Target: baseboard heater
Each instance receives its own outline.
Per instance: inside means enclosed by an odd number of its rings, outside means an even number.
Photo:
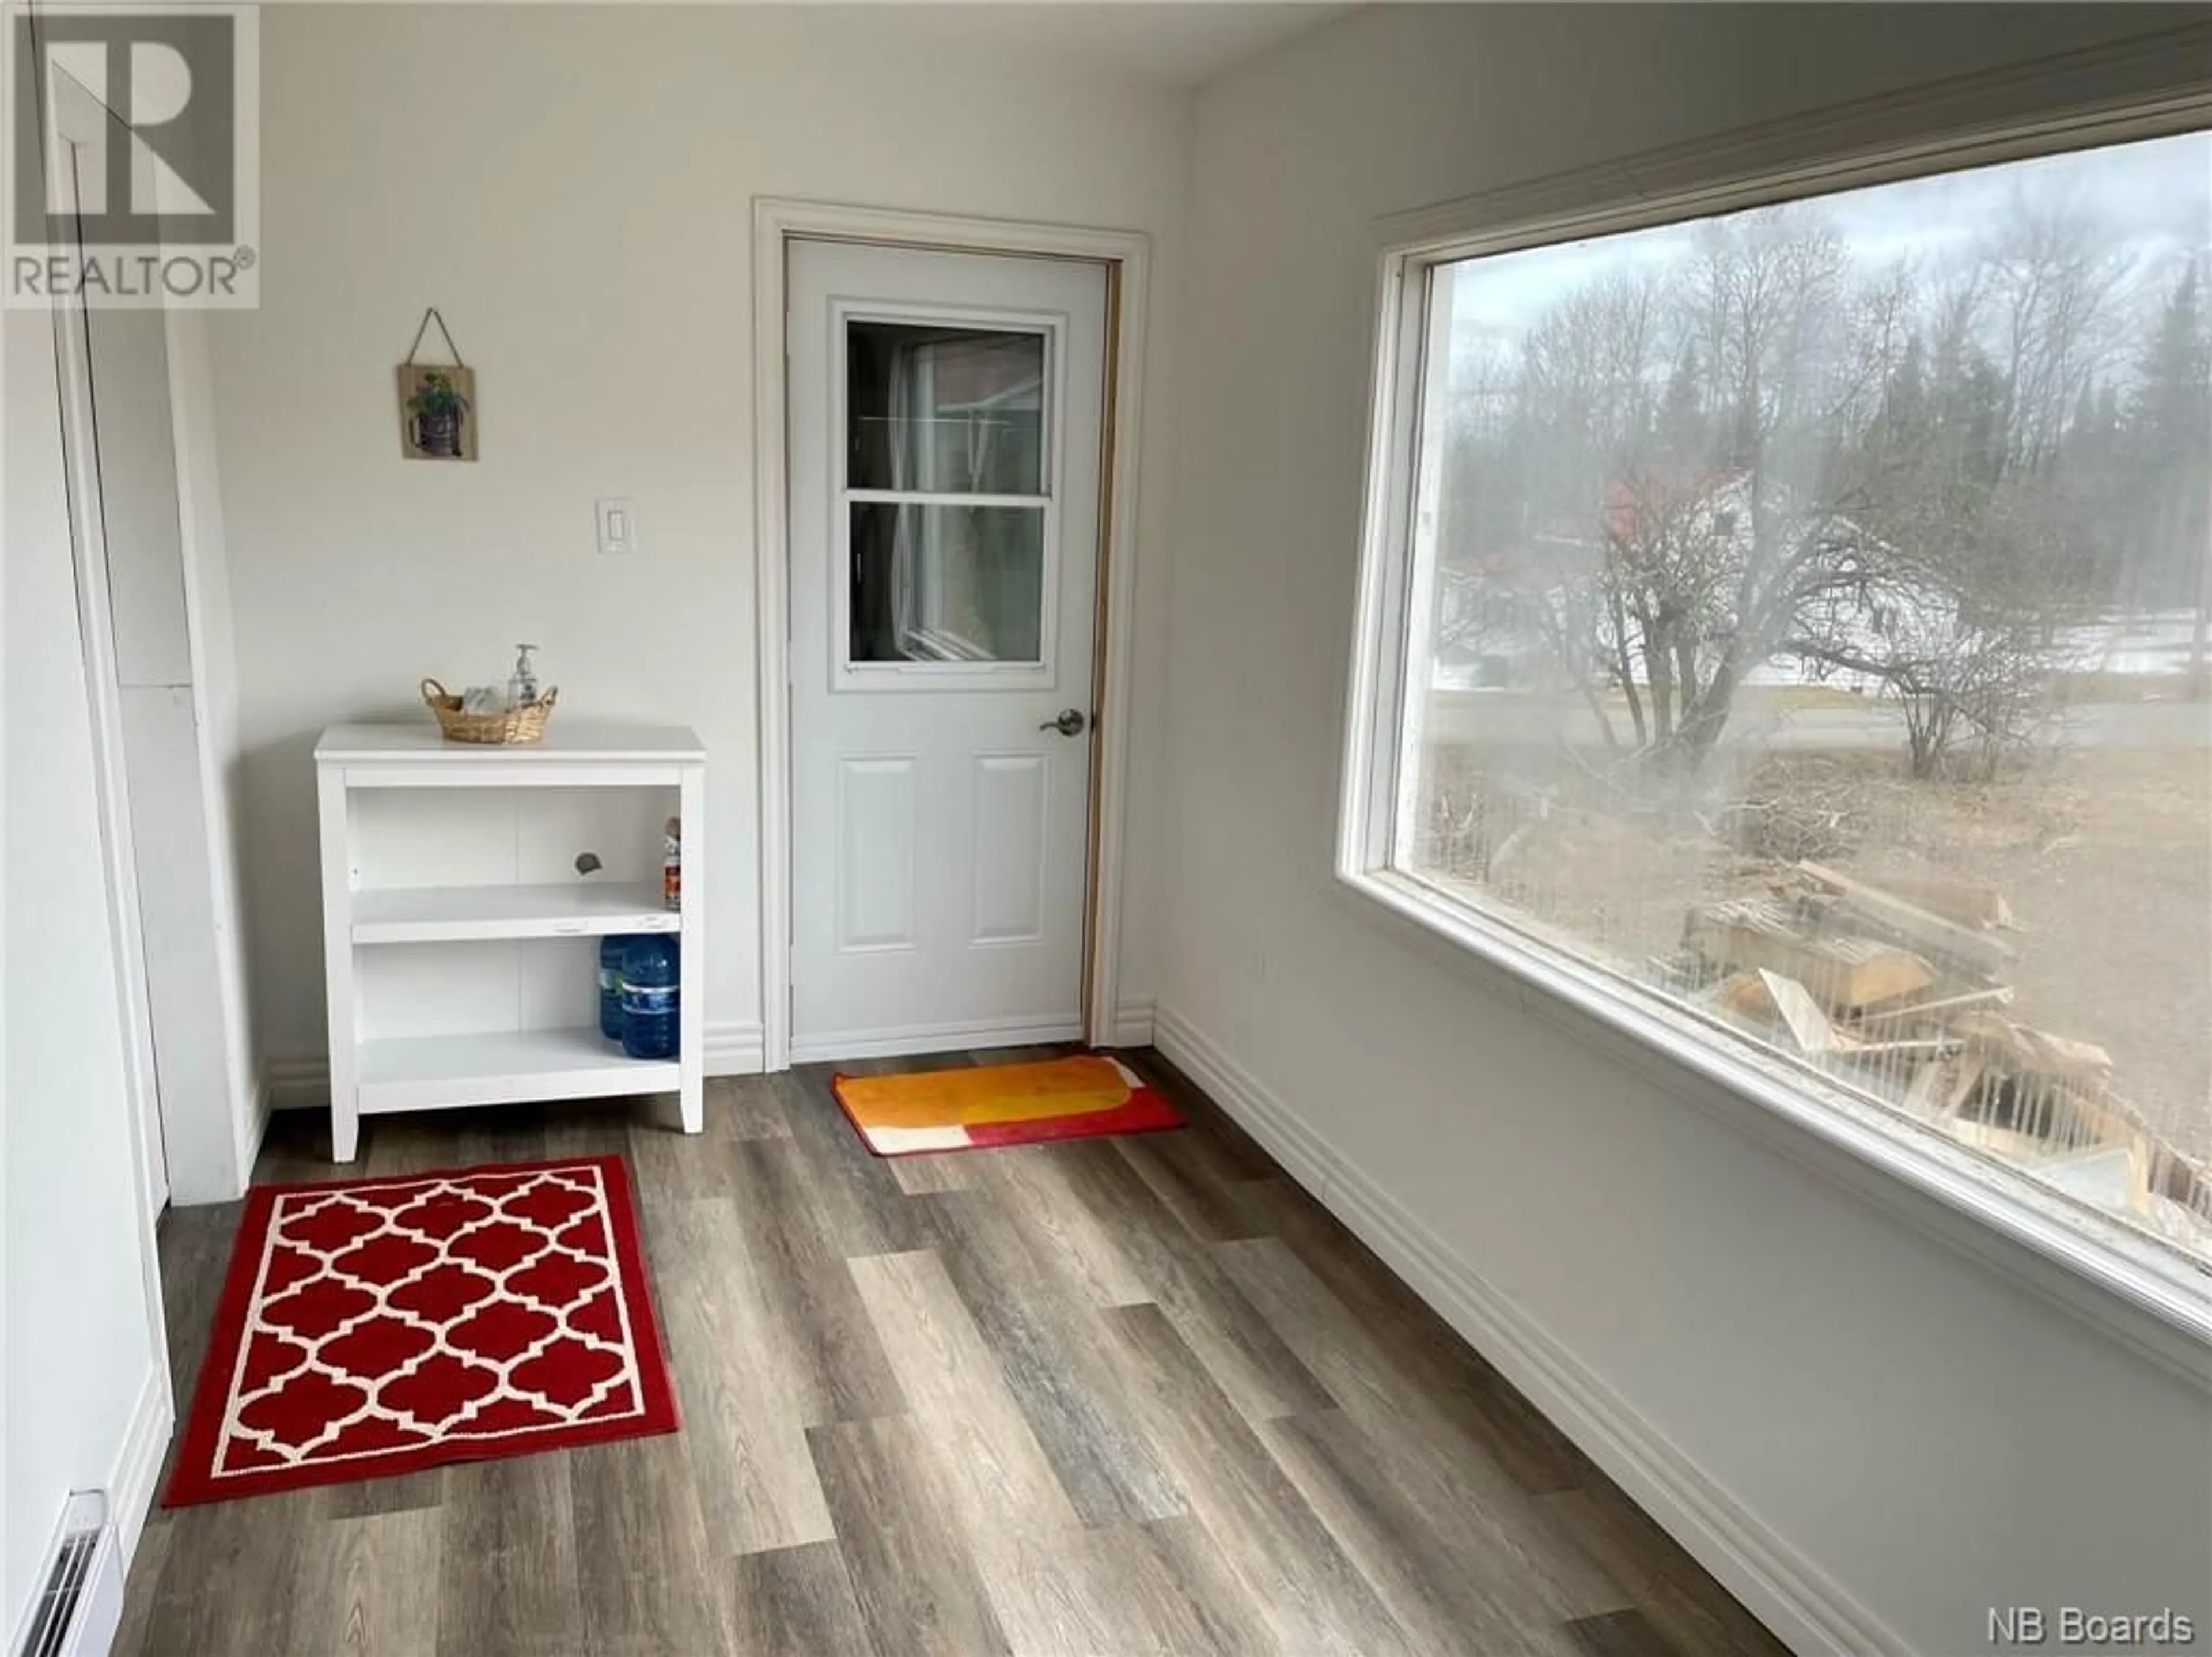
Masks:
[[[106,1657],[119,1629],[124,1594],[124,1568],[104,1492],[74,1492],[66,1503],[39,1588],[13,1650],[13,1657]]]

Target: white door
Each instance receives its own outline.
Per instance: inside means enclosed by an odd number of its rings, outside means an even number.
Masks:
[[[790,250],[788,344],[792,631],[793,1057],[808,1061],[1067,1039],[1081,1034],[1106,293],[1103,265],[801,241]]]

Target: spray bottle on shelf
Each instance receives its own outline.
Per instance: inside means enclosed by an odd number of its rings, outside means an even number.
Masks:
[[[538,700],[539,681],[530,655],[539,647],[531,643],[519,643],[519,656],[507,684],[508,701],[510,708],[519,708],[534,704]]]
[[[666,819],[664,830],[663,888],[664,907],[671,911],[681,910],[681,846],[680,818],[672,816]]]

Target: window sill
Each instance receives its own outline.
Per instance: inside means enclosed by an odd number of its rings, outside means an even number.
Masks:
[[[1607,978],[1478,909],[1395,872],[1339,872],[1342,884],[1390,917],[1390,929],[1445,962],[1686,1101],[1724,1120],[2096,1325],[2198,1388],[2212,1393],[2212,1281],[2154,1243],[2055,1194],[2046,1197],[1962,1148],[1909,1143],[1878,1106],[1767,1059],[1750,1043],[1700,1039],[1683,1028],[1659,1000]]]

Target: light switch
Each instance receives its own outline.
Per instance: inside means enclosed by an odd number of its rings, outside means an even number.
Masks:
[[[626,497],[600,497],[595,503],[599,551],[604,554],[628,554],[638,551],[636,519],[631,502]]]

